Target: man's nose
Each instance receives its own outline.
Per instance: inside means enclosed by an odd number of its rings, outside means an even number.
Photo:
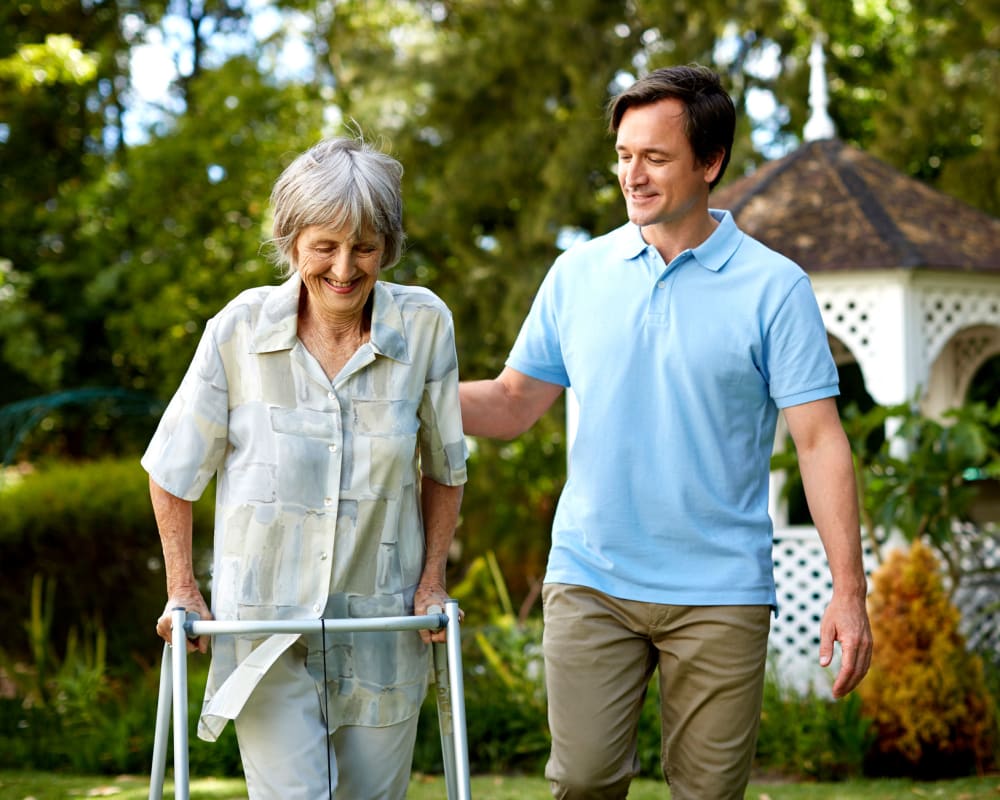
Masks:
[[[645,174],[643,169],[639,160],[633,160],[626,166],[626,186],[630,187],[639,185],[645,182]]]

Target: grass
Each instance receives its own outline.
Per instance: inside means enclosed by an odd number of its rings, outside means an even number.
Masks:
[[[872,780],[822,784],[802,783],[752,783],[746,795],[746,800],[918,800],[923,797],[938,800],[1000,800],[1000,776],[923,783],[906,780]],[[117,800],[144,800],[148,797],[149,779],[145,776],[88,776],[35,772],[0,771],[0,797],[4,800],[64,800],[68,798],[113,797]],[[547,800],[551,797],[546,781],[537,777],[477,776],[472,779],[472,797],[476,800]],[[192,777],[190,800],[246,800],[245,786],[242,780]],[[408,800],[442,800],[446,797],[443,781],[439,776],[415,775],[411,783]],[[664,800],[670,796],[661,781],[638,780],[633,783],[629,796],[630,800]],[[172,784],[168,781],[164,793],[164,798],[172,798]]]

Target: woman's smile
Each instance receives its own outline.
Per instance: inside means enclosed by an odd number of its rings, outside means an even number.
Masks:
[[[324,281],[335,291],[341,294],[347,294],[355,288],[358,282],[358,278],[346,282],[336,280],[332,278],[323,278]]]
[[[302,229],[293,248],[294,260],[309,298],[312,311],[329,320],[361,319],[367,301],[377,280],[384,253],[384,236],[368,230],[358,232],[346,226],[310,225]]]

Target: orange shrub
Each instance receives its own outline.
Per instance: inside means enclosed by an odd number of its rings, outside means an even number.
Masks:
[[[865,715],[873,720],[877,737],[868,768],[873,772],[938,777],[985,770],[993,756],[995,708],[984,681],[982,660],[967,650],[959,626],[959,614],[944,590],[939,562],[932,551],[918,541],[906,552],[894,550],[874,575],[869,603],[875,646],[871,670],[859,688]]]

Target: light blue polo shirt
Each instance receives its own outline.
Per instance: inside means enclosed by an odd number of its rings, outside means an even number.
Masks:
[[[679,255],[668,265],[632,223],[570,249],[556,260],[542,284],[506,364],[534,378],[572,388],[579,401],[579,427],[571,449],[568,478],[555,515],[546,582],[584,585],[623,599],[677,605],[766,604],[776,607],[772,560],[772,527],[768,512],[769,467],[778,409],[838,395],[838,376],[809,277],[795,264],[739,230],[728,211],[711,211],[719,226],[703,244]]]

